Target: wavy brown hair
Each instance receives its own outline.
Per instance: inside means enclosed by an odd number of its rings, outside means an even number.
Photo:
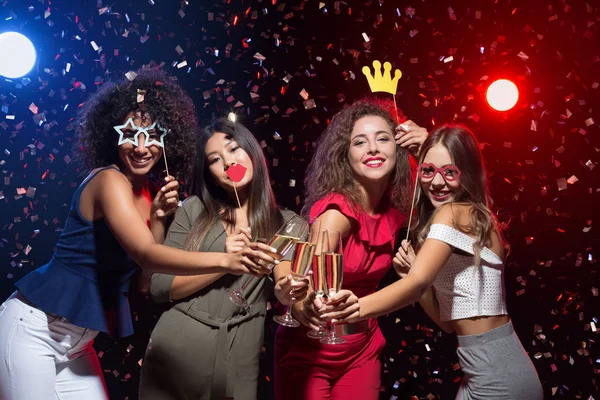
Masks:
[[[389,103],[374,99],[363,99],[352,104],[336,114],[320,137],[313,157],[307,168],[305,178],[306,196],[302,214],[308,214],[315,202],[333,192],[341,194],[356,208],[361,204],[360,191],[349,161],[350,137],[356,121],[367,116],[378,116],[384,119],[388,124],[392,133],[394,133],[396,124],[392,118],[393,113]],[[396,164],[391,176],[386,196],[394,207],[407,214],[410,205],[412,182],[412,165],[408,150],[396,145]],[[400,116],[399,120],[404,120],[404,116]]]
[[[504,240],[501,227],[491,209],[493,203],[489,193],[486,177],[486,172],[478,141],[470,130],[464,126],[447,124],[439,127],[429,134],[420,151],[420,164],[432,147],[439,144],[445,147],[448,151],[454,164],[460,169],[461,173],[459,180],[462,189],[453,202],[470,204],[470,223],[466,225],[456,225],[458,229],[467,234],[475,236],[476,240],[474,244],[475,260],[476,266],[480,265],[480,251],[485,246],[490,246],[492,233],[496,232],[505,248],[508,248]],[[427,236],[435,214],[441,207],[436,210],[424,193],[422,188],[419,184],[417,199],[417,226],[415,230],[419,247],[423,244]],[[453,203],[446,203],[443,207],[447,206]]]
[[[253,167],[253,176],[249,184],[249,193],[248,222],[255,238],[271,238],[283,224],[283,219],[273,193],[270,182],[267,165],[259,143],[248,129],[241,124],[230,121],[224,118],[218,118],[202,130],[198,139],[196,149],[197,156],[192,177],[190,194],[198,196],[203,204],[203,209],[193,225],[184,245],[185,250],[198,251],[207,233],[221,220],[232,226],[236,225],[235,211],[238,206],[236,200],[226,191],[215,183],[214,177],[210,171],[205,152],[207,141],[216,133],[223,133],[236,142],[250,157]]]
[[[172,76],[158,70],[140,70],[132,81],[125,77],[117,81],[105,83],[88,99],[78,111],[74,149],[75,156],[87,172],[96,168],[110,165],[118,162],[118,135],[113,127],[122,124],[126,116],[131,112],[139,112],[147,114],[169,132],[165,138],[165,148],[170,174],[179,178],[187,178],[195,159],[194,146],[197,129],[197,118],[193,102]],[[159,171],[165,169],[162,157],[152,171]],[[138,102],[138,91],[145,91],[143,102]]]

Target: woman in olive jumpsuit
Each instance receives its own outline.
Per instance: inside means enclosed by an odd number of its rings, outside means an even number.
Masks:
[[[247,275],[239,277],[226,274],[216,274],[192,277],[185,277],[163,274],[153,274],[151,284],[151,293],[156,302],[176,302],[173,307],[162,315],[153,331],[143,363],[140,390],[140,400],[190,399],[199,400],[235,398],[235,400],[256,399],[260,352],[263,344],[263,332],[266,304],[274,289],[279,300],[286,305],[306,295],[307,282],[294,282],[289,277],[291,253],[274,267],[275,284],[268,275],[253,280],[243,292],[250,306],[246,311],[229,300],[228,288],[238,289],[254,276]],[[240,124],[219,118],[201,132],[198,142],[198,157],[193,178],[191,195],[178,210],[165,240],[167,246],[203,252],[217,252],[230,251],[235,238],[242,237],[246,243],[251,238],[269,238],[295,213],[277,208],[270,184],[266,164],[260,146],[252,134]],[[242,207],[239,208],[231,180],[226,175],[227,168],[240,163],[247,169],[243,179],[235,185]]]

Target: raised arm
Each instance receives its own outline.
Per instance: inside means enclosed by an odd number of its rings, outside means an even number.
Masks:
[[[173,215],[174,215],[178,208],[179,198],[178,192],[179,188],[179,182],[172,176],[167,176],[165,179],[164,185],[160,187],[153,200],[151,205],[150,220],[150,228],[156,243],[161,244],[164,242],[166,232]]]
[[[96,176],[94,180],[98,179],[93,195],[94,207],[105,220],[116,239],[125,250],[142,269],[157,272],[171,273],[179,275],[190,275],[227,272],[237,274],[242,274],[250,272],[245,259],[248,254],[202,253],[189,252],[164,246],[156,243],[151,232],[143,219],[135,210],[130,182],[119,172],[114,170],[106,170]],[[271,257],[259,252],[253,256],[262,257]]]
[[[221,278],[226,273],[213,273],[191,276],[177,276],[170,274],[156,273],[152,275],[151,288],[150,292],[153,298],[156,302],[165,302],[179,300],[190,296]],[[186,241],[199,214],[198,209],[194,209],[194,203],[201,204],[197,198],[193,197],[186,200],[176,213],[174,220],[170,227],[165,241],[165,245],[178,249],[183,249]],[[226,240],[225,253],[234,253],[243,251],[245,247],[255,245],[249,242],[250,234],[246,228],[238,227]],[[257,244],[257,246],[267,246],[263,244]],[[265,269],[264,273],[269,273],[268,269]]]
[[[426,139],[427,139],[428,133],[426,129],[419,126],[411,120],[408,120],[396,127],[396,133],[395,137],[396,143],[400,146],[408,149],[411,154],[418,160],[420,149]]]
[[[211,283],[215,281],[225,274],[225,272],[188,276],[177,276],[172,274],[156,273],[152,274],[150,293],[155,302],[166,302],[178,300],[189,296]],[[193,198],[188,198],[177,211],[167,234],[165,241],[165,245],[177,249],[184,249],[185,242],[194,223],[196,214],[193,210],[193,203],[200,200]]]
[[[191,276],[176,276],[171,278],[169,284],[170,300],[178,300],[189,296],[208,286],[222,277],[226,273],[212,273],[203,275]],[[177,248],[183,248],[186,239],[195,221],[195,217],[186,213],[185,217],[181,218],[177,218],[171,226],[165,244]],[[233,253],[242,251],[250,242],[250,234],[248,228],[238,227],[231,235],[227,237],[224,251],[227,253]],[[158,274],[154,274],[152,291],[156,290],[157,286],[154,282],[158,282]],[[182,211],[185,211],[185,207],[182,207]]]
[[[342,291],[331,301],[341,301],[352,304],[339,311],[324,313],[323,318],[344,322],[352,322],[380,316],[397,310],[420,300],[431,286],[437,275],[452,254],[452,247],[447,243],[434,239],[427,239],[420,250],[407,276],[396,282],[368,296],[358,299]],[[434,222],[452,226],[455,216],[451,207],[445,207],[435,214]]]

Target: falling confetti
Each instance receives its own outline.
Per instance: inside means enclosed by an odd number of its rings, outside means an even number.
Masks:
[[[299,211],[304,197],[303,174],[318,138],[335,112],[370,92],[365,79],[356,79],[356,73],[374,60],[388,61],[403,72],[395,99],[404,115],[428,129],[448,121],[470,126],[482,144],[495,206],[511,247],[506,274],[508,305],[516,330],[540,376],[547,397],[600,399],[598,388],[600,378],[598,268],[600,233],[596,226],[600,193],[597,164],[600,156],[598,54],[600,9],[591,2],[476,2],[472,0],[450,4],[429,1],[413,2],[410,6],[381,1],[354,2],[208,1],[91,2],[38,2],[5,1],[5,30],[30,30],[45,47],[35,68],[26,78],[0,81],[0,208],[1,296],[9,297],[14,282],[49,259],[65,221],[72,194],[83,178],[73,155],[74,116],[91,92],[117,74],[133,81],[139,68],[162,68],[177,78],[194,100],[202,123],[231,113],[257,136],[270,167],[271,181],[280,205]],[[388,343],[382,357],[382,399],[454,398],[462,373],[456,357],[456,338],[441,332],[416,305],[379,319]],[[162,309],[141,297],[132,303],[137,334],[116,343],[99,336],[95,344],[113,398],[136,398],[139,374],[148,337]],[[492,111],[485,103],[486,86],[506,73],[522,93],[516,107],[505,114]],[[259,384],[260,398],[272,398],[273,325],[267,324]],[[275,304],[269,315],[279,312]]]

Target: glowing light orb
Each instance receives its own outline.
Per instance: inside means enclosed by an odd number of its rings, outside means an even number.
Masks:
[[[25,36],[16,32],[5,32],[0,35],[0,52],[3,56],[0,59],[0,75],[9,78],[18,78],[27,74],[34,66],[36,58],[36,51],[31,41]]]
[[[517,87],[513,82],[505,79],[501,79],[492,83],[489,87],[486,93],[486,98],[489,105],[494,109],[498,111],[507,111],[514,107],[517,102],[519,95]]]

